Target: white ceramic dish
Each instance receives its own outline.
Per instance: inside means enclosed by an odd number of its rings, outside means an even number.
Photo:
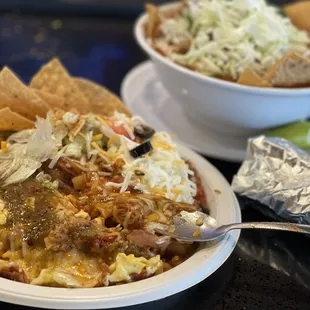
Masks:
[[[234,248],[239,236],[239,232],[234,231],[223,239],[220,243],[213,245],[204,244],[199,251],[198,251],[185,262],[173,269],[157,276],[137,282],[118,286],[87,289],[74,289],[54,288],[35,286],[19,283],[0,278],[0,301],[35,307],[39,307],[59,309],[93,309],[98,308],[102,309],[133,305],[151,301],[166,297],[186,289],[196,284],[206,278],[222,265],[229,256]],[[229,185],[222,175],[208,162],[197,154],[182,146],[179,146],[182,156],[192,161],[200,173],[208,195],[208,201],[212,216],[216,218],[222,224],[241,221],[240,209],[235,196]],[[215,189],[221,190],[221,194],[216,194]]]
[[[176,139],[182,144],[202,154],[229,161],[239,162],[243,161],[246,151],[247,139],[242,137],[228,137],[204,128],[193,121],[185,114],[177,101],[173,99],[164,87],[156,73],[153,63],[149,60],[133,68],[125,77],[122,82],[121,89],[121,95],[123,100],[133,113],[140,116],[152,127],[158,131],[163,130],[176,135]]]
[[[147,20],[147,16],[144,13],[137,21],[134,28],[134,33],[136,40],[140,46],[149,56],[153,61],[157,72],[164,86],[188,114],[197,122],[206,127],[228,135],[248,136],[254,134],[263,129],[281,125],[310,116],[310,88],[298,89],[285,89],[250,87],[202,75],[174,63],[154,50],[146,40],[144,34],[143,26]],[[161,6],[162,9],[170,9],[174,7],[176,3]]]

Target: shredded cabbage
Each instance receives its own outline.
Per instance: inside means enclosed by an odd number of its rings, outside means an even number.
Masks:
[[[53,136],[53,128],[51,123],[46,119],[38,117],[36,123],[36,129],[33,133],[28,140],[27,149],[27,154],[30,158],[38,160],[39,162],[43,162],[50,158],[53,154],[57,145]]]
[[[263,0],[188,0],[188,6],[175,21],[168,19],[162,23],[161,29],[167,41],[179,40],[180,32],[184,31],[184,18],[188,19],[189,30],[192,36],[191,46],[187,53],[183,55],[174,53],[170,57],[175,61],[184,65],[193,66],[200,72],[209,76],[217,75],[231,77],[236,80],[246,67],[250,66],[259,73],[263,73],[286,53],[290,51],[302,54],[308,50],[307,46],[310,42],[308,34],[304,31],[298,30],[289,19],[280,14],[278,9],[268,4]]]
[[[25,130],[19,131],[10,135],[6,141],[9,144],[19,143],[20,144],[26,144],[31,136],[34,132],[34,130],[32,129],[27,129]]]
[[[58,150],[53,135],[53,127],[48,119],[38,118],[36,124],[36,129],[33,131],[26,130],[15,134],[8,138],[8,140],[14,143],[8,144],[8,148],[6,152],[0,152],[0,181],[1,185],[6,186],[15,183],[22,182],[32,175],[39,167],[40,169],[42,163],[48,159]]]
[[[91,114],[89,114],[88,119],[87,117],[86,122],[84,126],[86,132],[87,132],[91,130],[93,130],[100,127],[100,122],[97,120],[96,119],[95,115]]]
[[[84,138],[80,136],[76,136],[73,142],[69,144],[64,153],[65,153],[66,156],[71,157],[79,160],[82,155],[82,150],[86,142]]]

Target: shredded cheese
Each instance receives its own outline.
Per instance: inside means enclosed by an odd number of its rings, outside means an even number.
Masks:
[[[108,126],[105,120],[101,117],[97,115],[96,114],[96,119],[102,123],[103,125]]]
[[[76,126],[71,129],[69,133],[69,139],[72,141],[75,136],[79,133],[85,124],[85,119],[81,119],[77,122]]]
[[[56,156],[52,159],[48,167],[51,169],[53,169],[59,159],[64,153],[66,150],[68,146],[67,144],[66,146],[64,146],[61,150],[57,152]]]
[[[156,133],[151,140],[153,147],[153,151],[144,156],[135,159],[128,155],[128,150],[134,147],[135,143],[121,135],[118,140],[116,137],[110,140],[108,152],[116,152],[121,154],[121,158],[126,162],[122,169],[122,173],[124,180],[122,184],[109,184],[112,186],[119,187],[121,192],[125,192],[130,184],[134,188],[143,192],[157,194],[180,202],[193,203],[197,190],[195,184],[190,180],[189,176],[193,174],[186,163],[181,157],[177,149],[170,136],[165,133]],[[136,176],[136,171],[142,172]],[[134,143],[134,145],[129,144]]]
[[[155,141],[151,143],[153,144],[152,145],[154,149],[159,148],[161,148],[167,150],[175,150],[176,148],[177,147],[168,144],[164,142]]]
[[[98,134],[92,137],[92,141],[95,142],[101,140],[103,138],[103,134]]]
[[[92,142],[91,145],[101,153],[109,158],[115,159],[116,158],[120,156],[122,154],[117,153],[107,152],[105,151],[101,148],[100,148],[96,142]]]
[[[6,141],[1,141],[1,150],[2,152],[6,152],[7,150],[7,145]]]

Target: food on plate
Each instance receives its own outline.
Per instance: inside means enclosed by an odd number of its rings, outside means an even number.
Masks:
[[[310,147],[310,122],[306,121],[300,121],[298,122],[286,125],[273,129],[269,130],[263,133],[267,136],[284,138],[294,144],[298,147],[302,149],[308,150]]]
[[[138,116],[134,116],[125,108],[117,97],[100,86],[81,79],[71,79],[57,61],[46,65],[33,80],[28,91],[53,105],[57,97],[63,99],[47,112],[45,117],[38,116],[33,125],[21,128],[21,120],[16,121],[15,117],[26,118],[6,106],[0,110],[4,119],[12,122],[1,125],[0,164],[0,277],[35,285],[75,288],[107,286],[141,280],[166,271],[183,262],[197,250],[197,244],[177,241],[174,231],[173,216],[182,211],[207,210],[206,194],[198,173],[191,162],[181,157],[177,147],[170,135],[164,132],[157,132],[151,128]],[[81,102],[74,103],[75,93],[83,94],[83,100],[95,106],[96,112],[81,113]],[[54,84],[59,71],[69,89],[64,90]],[[43,84],[37,77],[42,76]]]
[[[297,28],[288,17],[283,16],[279,8],[267,4],[265,0],[252,1],[244,0],[233,1],[227,0],[188,0],[168,9],[162,9],[150,4],[146,5],[148,19],[145,28],[145,36],[154,49],[178,64],[205,75],[239,83],[245,85],[263,87],[308,87],[310,83],[310,63],[309,52],[310,36],[305,30]]]

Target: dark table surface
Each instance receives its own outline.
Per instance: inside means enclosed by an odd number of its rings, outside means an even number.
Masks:
[[[125,308],[133,310],[150,309],[176,309],[181,310],[190,309],[194,310],[203,309],[237,309],[310,309],[310,240],[302,235],[280,232],[258,231],[246,231],[241,234],[238,244],[232,255],[216,272],[203,282],[186,291],[162,300],[142,305]],[[127,71],[146,58],[135,43],[132,34],[133,20],[124,18],[110,17],[99,17],[65,16],[51,17],[47,15],[41,16],[28,14],[2,13],[0,17],[0,66],[7,65],[15,71],[27,82],[36,70],[52,56],[59,56],[73,75],[82,76],[103,84],[115,92],[119,94],[120,84]],[[252,203],[241,201],[243,221],[250,221],[269,220],[254,208]],[[229,181],[237,171],[239,165],[208,158],[225,176]],[[27,309],[21,306],[0,303],[1,309]]]

